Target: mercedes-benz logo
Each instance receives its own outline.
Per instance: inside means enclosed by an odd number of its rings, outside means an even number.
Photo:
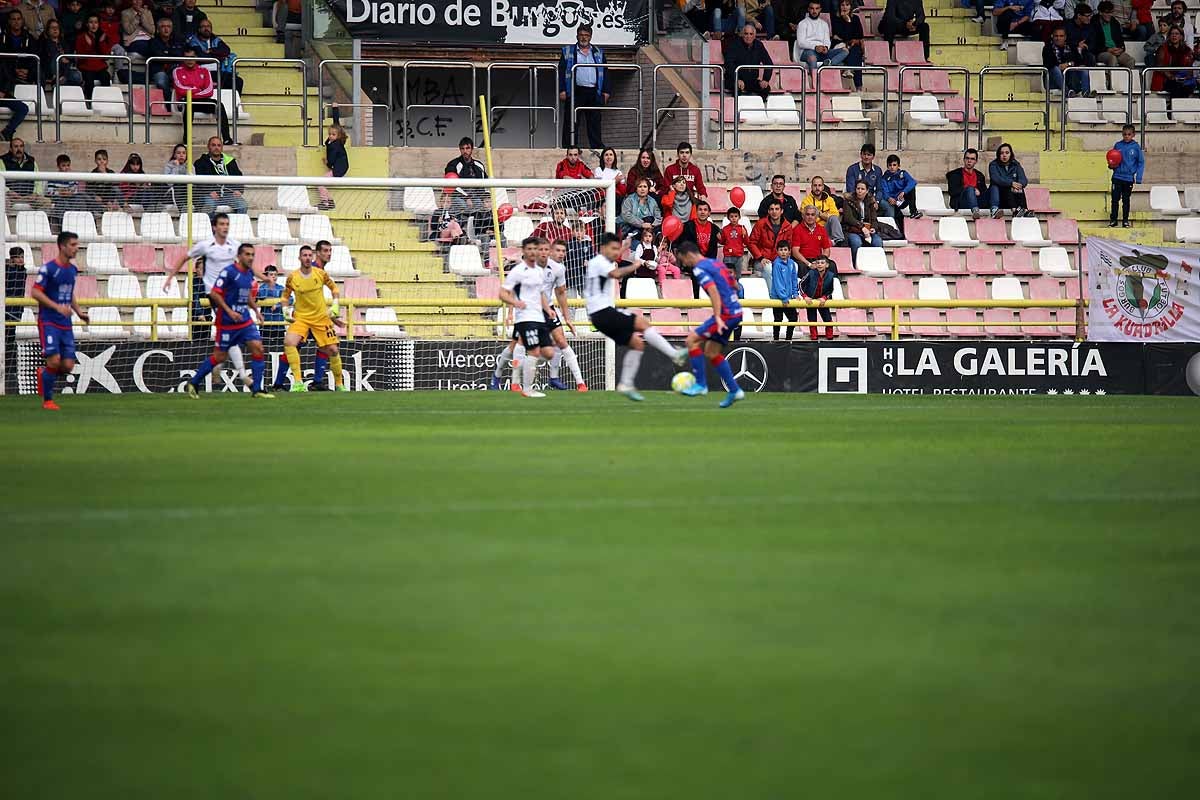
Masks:
[[[731,351],[725,359],[730,363],[735,379],[743,389],[748,389],[759,393],[765,386],[768,375],[768,368],[764,357],[757,351],[751,348],[742,347]]]

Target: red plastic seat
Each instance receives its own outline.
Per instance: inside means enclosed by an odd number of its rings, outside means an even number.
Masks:
[[[269,244],[258,244],[255,249],[255,262],[264,269],[269,266],[279,266],[278,257],[275,247]],[[171,246],[164,249],[165,253],[171,250]]]
[[[895,66],[897,62],[892,58],[891,47],[887,41],[881,40],[864,40],[863,45],[864,64],[874,66]]]
[[[1078,222],[1073,219],[1052,217],[1047,220],[1048,238],[1057,244],[1066,245],[1077,245],[1079,241],[1079,235]]]
[[[662,282],[661,291],[663,299],[686,300],[690,300],[695,299],[692,283],[689,279],[666,279]]]
[[[988,299],[988,295],[986,281],[981,278],[960,278],[955,281],[956,299],[963,300],[983,300]]]
[[[709,40],[710,63],[717,64],[723,64],[723,53],[722,42],[718,39]]]
[[[789,64],[793,63],[789,47],[788,42],[781,40],[769,40],[763,42],[764,46],[771,58],[773,64]]]
[[[41,256],[41,263],[44,264],[56,259],[58,255],[57,245],[54,243],[43,243],[40,248]]]
[[[942,323],[941,312],[937,309],[930,309],[914,308],[909,311],[910,332],[915,335],[925,337],[938,337],[947,335],[946,329]]]
[[[902,65],[929,65],[930,63],[925,57],[923,44],[919,40],[911,39],[907,40],[895,40],[894,45],[895,61]]]
[[[707,193],[708,200],[711,210],[714,214],[725,214],[731,206],[728,188],[717,186],[707,186],[708,194]]]
[[[157,266],[155,246],[140,244],[125,244],[122,249],[122,257],[126,269],[135,273],[148,273],[163,272],[162,268]]]
[[[164,269],[169,269],[183,259],[187,252],[187,247],[180,245],[164,245],[162,248]],[[262,244],[256,247],[256,263],[261,256],[262,252]],[[267,264],[263,263],[264,269]]]
[[[346,299],[377,299],[378,295],[376,284],[374,278],[368,277],[359,277],[355,278],[346,278],[343,283],[342,294]]]
[[[913,281],[908,278],[887,278],[882,281],[884,294],[884,298],[892,300],[905,299],[915,299],[915,293]]]
[[[959,251],[954,248],[935,248],[929,250],[931,260],[932,272],[936,274],[947,274],[954,275],[963,274],[963,270]]]
[[[966,251],[968,273],[974,275],[996,275],[1004,273],[997,264],[996,257],[996,251],[990,248],[974,248]]]
[[[995,323],[1016,322],[1016,315],[1011,309],[995,308],[984,309],[985,334],[992,336],[1000,336],[1011,337],[1020,335],[1020,330],[1017,326],[999,325]]]
[[[893,251],[893,265],[897,272],[903,275],[922,275],[929,274],[929,269],[926,262],[923,250],[913,247],[903,247]]]
[[[959,95],[950,96],[945,99],[945,114],[952,122],[961,124],[963,120],[964,111],[966,107],[966,102],[965,98]],[[974,124],[978,123],[975,101],[972,101],[970,109],[970,123]]]
[[[1051,277],[1036,277],[1029,280],[1028,284],[1029,288],[1029,295],[1031,300],[1057,300],[1062,298],[1061,284],[1058,279]]]
[[[1020,311],[1021,330],[1024,335],[1039,337],[1054,337],[1059,336],[1057,329],[1053,327],[1054,317],[1051,309],[1043,308],[1027,308]]]
[[[832,247],[830,253],[829,258],[836,266],[837,275],[841,276],[858,275],[859,272],[854,265],[850,248],[846,247]]]
[[[977,309],[948,309],[947,314],[947,323],[954,323],[979,322],[979,317]],[[956,326],[952,325],[947,327],[951,336],[961,338],[979,338],[981,328],[977,326]]]
[[[979,218],[975,222],[975,228],[976,238],[985,245],[1010,245],[1014,243],[1007,236],[1006,222],[1002,219]]]
[[[875,330],[867,324],[867,310],[854,308],[835,309],[834,314],[838,332],[848,336],[871,337],[875,335]]]
[[[879,299],[878,281],[874,278],[863,276],[854,276],[845,279],[844,284],[847,298],[855,300],[874,300]]]
[[[102,297],[99,290],[96,275],[76,275],[75,292],[75,298],[98,298]]]
[[[650,312],[651,321],[665,323],[677,323],[672,325],[660,326],[655,326],[659,333],[664,336],[687,336],[687,329],[683,324],[683,316],[680,310],[675,308],[654,308]]]
[[[835,68],[823,69],[819,74],[820,82],[820,87],[823,94],[849,94],[852,90],[844,86],[840,70]]]
[[[1030,186],[1026,188],[1026,198],[1028,209],[1038,213],[1057,214],[1060,212],[1050,206],[1050,189],[1038,186]]]
[[[884,335],[890,338],[893,321],[893,309],[889,307],[871,308],[872,318],[875,324],[874,329],[875,333]]]
[[[1080,300],[1080,287],[1077,279],[1072,279],[1064,282],[1064,286],[1067,299],[1076,300]]]
[[[911,245],[941,245],[936,236],[936,221],[929,217],[922,217],[917,219],[910,219],[905,221],[905,238]]]
[[[924,92],[937,95],[954,95],[959,93],[951,86],[949,74],[946,71],[929,71],[920,73],[921,77],[921,86]]]
[[[1001,250],[1003,271],[1008,274],[1023,275],[1040,275],[1040,270],[1035,267],[1033,261],[1033,251],[1025,248],[1013,247]]]
[[[500,281],[498,276],[483,276],[477,278],[475,283],[476,293],[476,297],[480,299],[498,299],[499,295]]]

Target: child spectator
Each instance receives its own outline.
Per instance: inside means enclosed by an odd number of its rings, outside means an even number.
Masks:
[[[325,177],[344,177],[348,171],[349,165],[346,150],[347,135],[343,127],[339,123],[334,123],[329,126],[325,147],[323,162],[326,168]],[[333,210],[336,205],[327,187],[321,186],[318,189],[319,199],[318,208],[322,210]]]
[[[143,208],[152,205],[154,188],[149,184],[138,182],[120,183],[119,185],[122,201],[126,207],[139,206]],[[133,152],[127,159],[126,163],[121,170],[121,174],[140,176],[145,174],[143,162],[139,154]]]
[[[670,250],[670,243],[663,237],[657,239],[654,230],[644,228],[635,242],[631,251],[634,258],[642,260],[642,264],[634,274],[637,277],[647,277],[654,278],[660,286],[668,277],[679,278],[681,273]]]
[[[49,215],[51,224],[55,230],[61,231],[61,226],[64,215],[67,211],[79,211],[86,210],[86,201],[81,184],[73,180],[63,180],[51,179],[46,182],[46,197],[51,200],[52,206]],[[56,160],[58,172],[62,173],[71,172],[71,160],[69,156],[61,153]]]
[[[83,30],[77,36],[75,42],[75,54],[106,56],[111,54],[113,41],[103,32],[98,15],[88,14]],[[111,84],[108,61],[97,58],[85,58],[79,60],[77,65],[82,77],[83,86],[85,97],[90,101],[94,85],[108,86]]]
[[[122,40],[121,22],[120,17],[116,12],[115,5],[115,0],[104,0],[99,5],[100,10],[98,16],[100,27],[108,41],[115,46],[120,44]]]
[[[59,18],[61,24],[63,41],[73,43],[77,34],[82,31],[87,14],[83,11],[81,0],[67,0]]]
[[[1144,63],[1148,65],[1153,65],[1157,64],[1157,54],[1160,48],[1165,44],[1170,28],[1170,23],[1166,17],[1160,17],[1157,22],[1157,32],[1148,37],[1144,45]]]
[[[887,157],[887,169],[883,176],[885,200],[895,209],[895,220],[902,235],[904,231],[904,216],[901,212],[905,207],[908,211],[908,216],[914,219],[921,217],[921,212],[916,208],[915,191],[917,184],[916,179],[900,167],[900,160],[897,155],[893,154]]]
[[[773,309],[774,321],[778,323],[785,319],[794,324],[798,319],[798,311],[786,304],[798,297],[799,292],[798,263],[790,256],[790,244],[785,241],[779,241],[776,250],[777,255],[772,264],[769,297],[784,303],[784,307]],[[780,338],[780,326],[772,326],[772,338],[777,342]],[[786,331],[786,340],[791,342],[795,330],[794,326],[787,326]]]
[[[672,214],[685,223],[696,217],[694,198],[685,176],[677,174],[672,181],[670,190],[664,195],[662,206],[665,211]]]
[[[88,190],[99,211],[114,211],[120,209],[120,189],[118,184],[106,183],[88,184]],[[109,156],[106,149],[95,150],[94,157],[95,168],[91,172],[101,174],[115,174],[109,167]]]
[[[800,281],[800,293],[808,307],[807,316],[809,323],[815,322],[819,313],[822,320],[827,323],[832,322],[831,312],[826,306],[826,302],[833,297],[834,277],[828,270],[828,263],[825,256],[819,256],[810,260],[811,268]],[[825,339],[834,339],[834,330],[832,326],[825,326]],[[816,341],[818,337],[818,328],[813,325],[810,329],[811,340]]]
[[[186,175],[189,169],[186,162],[187,148],[185,144],[177,144],[173,149],[171,157],[164,166],[163,174],[170,175]],[[163,191],[162,203],[169,207],[182,208],[186,201],[186,187],[182,185],[167,185]]]
[[[718,237],[719,243],[723,249],[723,261],[734,275],[750,275],[750,257],[747,245],[748,234],[740,223],[740,210],[732,206],[728,211],[726,217],[726,224],[721,230]]]
[[[1145,158],[1141,147],[1135,140],[1135,127],[1131,124],[1127,124],[1122,127],[1122,139],[1114,144],[1113,148],[1121,153],[1122,159],[1120,164],[1113,170],[1111,194],[1110,228],[1117,228],[1118,204],[1123,204],[1122,226],[1130,229],[1130,204],[1133,185],[1142,181],[1145,164]]]

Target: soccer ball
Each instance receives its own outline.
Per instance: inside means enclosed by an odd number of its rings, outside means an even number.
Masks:
[[[689,388],[695,385],[695,376],[690,372],[679,372],[674,375],[671,381],[671,387],[673,391],[680,393]]]

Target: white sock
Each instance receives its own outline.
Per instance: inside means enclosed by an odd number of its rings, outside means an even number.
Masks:
[[[557,379],[559,376],[561,363],[563,359],[563,351],[559,349],[556,349],[554,354],[549,361],[549,371],[551,379]]]
[[[635,388],[635,380],[642,356],[642,351],[630,348],[626,352],[623,358],[622,370],[618,388],[627,389],[631,389]]]
[[[251,385],[251,379],[247,370],[246,371],[243,355],[240,346],[235,345],[229,349],[229,356],[238,375],[240,375],[244,384],[248,386]]]
[[[521,365],[523,377],[522,387],[524,391],[534,391],[534,379],[538,364],[538,359],[530,357],[523,360]]]
[[[520,374],[519,372],[522,362],[526,360],[526,351],[524,347],[521,343],[517,343],[513,348],[512,354],[513,358],[512,363],[512,382],[518,385],[521,385],[518,379]]]
[[[642,332],[643,339],[650,345],[661,352],[669,358],[674,359],[677,351],[655,328],[650,328]]]
[[[498,379],[502,377],[502,369],[511,362],[513,354],[513,346],[511,341],[497,357],[496,365],[494,371],[494,377]]]
[[[584,383],[576,354],[571,346],[568,346],[561,351],[562,357],[574,377],[576,385]]]

